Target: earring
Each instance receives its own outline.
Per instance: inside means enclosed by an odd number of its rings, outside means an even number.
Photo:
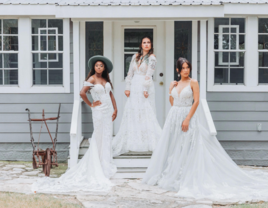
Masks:
[[[178,77],[180,77],[180,74],[178,74]]]

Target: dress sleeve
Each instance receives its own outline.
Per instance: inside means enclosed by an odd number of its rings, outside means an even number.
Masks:
[[[94,84],[90,83],[91,82],[84,81],[83,85],[86,86],[92,87],[88,90],[88,93],[90,93],[94,101],[100,100],[99,99],[99,98],[97,94],[94,89]]]
[[[149,61],[147,70],[144,83],[143,86],[144,91],[148,91],[152,83],[152,77],[155,71],[156,67],[156,65],[157,61],[155,56],[151,55],[149,58]]]
[[[128,73],[126,79],[125,77],[126,85],[125,90],[130,90],[131,82],[132,78],[134,74],[133,64],[134,64],[136,56],[136,55],[135,53],[132,57],[131,63],[130,64]]]

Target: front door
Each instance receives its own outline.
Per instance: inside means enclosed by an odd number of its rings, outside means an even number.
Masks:
[[[165,55],[164,53],[165,49],[164,44],[164,22],[158,21],[131,21],[127,22],[115,22],[114,25],[114,58],[113,56],[114,63],[114,67],[113,80],[114,86],[115,98],[117,102],[118,112],[118,116],[115,122],[114,129],[114,135],[118,132],[122,118],[124,108],[127,97],[124,94],[125,86],[125,82],[124,80],[127,74],[129,68],[129,64],[133,55],[138,51],[140,41],[143,36],[148,35],[153,38],[154,49],[154,53],[157,59],[157,67],[153,77],[154,85],[155,83],[156,99],[156,108],[157,118],[159,123],[161,127],[163,127],[165,115],[165,98],[164,94],[165,90],[163,85],[164,79],[163,75],[165,74],[164,59]]]

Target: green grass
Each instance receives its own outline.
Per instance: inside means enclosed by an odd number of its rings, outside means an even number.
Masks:
[[[73,196],[69,196],[55,195],[57,196],[47,195],[41,194],[29,195],[14,193],[5,193],[7,192],[1,193],[0,191],[0,207],[3,208],[81,208],[83,207],[79,201]]]

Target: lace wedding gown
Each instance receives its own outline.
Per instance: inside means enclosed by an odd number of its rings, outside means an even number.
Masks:
[[[186,197],[198,199],[202,199],[221,200],[232,199],[244,201],[257,200],[268,200],[268,173],[259,170],[251,171],[246,171],[239,168],[228,155],[222,147],[215,136],[211,136],[207,130],[199,123],[197,113],[191,118],[189,128],[187,132],[182,132],[181,127],[182,123],[188,114],[192,106],[193,100],[193,93],[190,84],[183,89],[179,95],[175,87],[171,93],[174,100],[174,104],[169,112],[164,126],[162,135],[159,141],[158,145],[153,153],[149,166],[143,179],[143,183],[151,185],[157,185],[162,188],[167,190],[176,191],[179,197]]]
[[[156,59],[154,55],[149,56],[145,56],[141,63],[136,61],[136,54],[134,54],[131,61],[127,77],[126,78],[126,90],[130,90],[130,95],[127,99],[125,106],[121,123],[120,128],[116,136],[114,137],[112,145],[113,151],[113,155],[116,156],[131,151],[141,152],[152,151],[155,149],[158,140],[162,131],[156,117],[155,102],[155,90],[153,81],[152,76],[155,70],[156,64]],[[148,92],[149,96],[148,98],[144,98],[144,91]]]
[[[92,112],[94,131],[90,140],[90,146],[83,158],[79,162],[79,163],[66,172],[59,178],[53,178],[45,177],[40,179],[32,185],[32,191],[47,193],[59,193],[83,191],[83,192],[92,191],[108,191],[113,185],[108,178],[112,177],[116,173],[117,169],[113,162],[111,149],[112,135],[112,130],[113,126],[112,121],[113,108],[110,96],[111,87],[110,83],[107,82],[105,86],[98,84],[94,85],[88,82],[84,82],[84,86],[88,86],[92,87],[90,91],[94,101],[100,100],[102,104],[93,108],[92,107]]]

